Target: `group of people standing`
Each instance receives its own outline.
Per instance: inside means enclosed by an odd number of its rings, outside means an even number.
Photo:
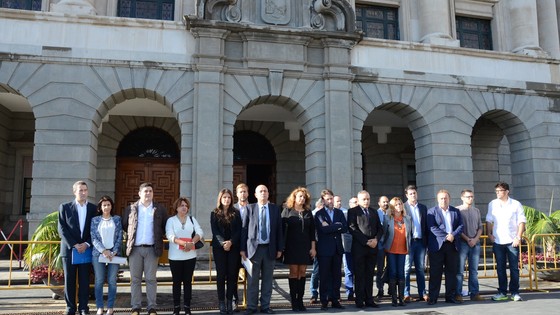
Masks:
[[[354,301],[357,308],[377,307],[373,293],[374,276],[377,276],[378,299],[384,296],[383,285],[387,281],[393,306],[402,306],[413,300],[425,300],[431,305],[437,303],[443,274],[445,274],[445,302],[462,303],[463,273],[466,259],[469,266],[468,291],[472,300],[480,300],[477,273],[482,227],[480,211],[473,206],[474,195],[472,190],[462,190],[461,197],[463,204],[457,208],[449,205],[451,195],[445,190],[437,191],[437,206],[429,209],[417,201],[416,186],[405,187],[406,199],[379,197],[377,209],[370,207],[370,194],[364,190],[351,199],[350,210],[342,209],[332,190],[323,189],[315,210],[311,210],[311,195],[305,187],[298,187],[291,192],[282,208],[270,202],[268,189],[264,184],[255,188],[256,203],[248,204],[248,186],[240,183],[236,188],[236,204],[232,191],[223,188],[218,194],[216,206],[210,214],[212,234],[212,251],[216,266],[218,295],[220,314],[232,314],[238,302],[237,287],[239,267],[246,267],[248,276],[247,315],[258,312],[274,314],[270,306],[275,261],[280,258],[288,266],[291,307],[294,312],[306,311],[303,300],[305,290],[307,265],[314,264],[314,274],[318,274],[321,309],[344,308],[340,302],[341,270],[344,257],[346,282],[348,299]],[[168,218],[166,208],[153,201],[153,184],[144,182],[139,188],[139,200],[127,207],[122,219],[113,213],[114,203],[110,197],[104,195],[96,205],[87,202],[88,188],[86,182],[78,181],[73,186],[75,200],[59,205],[59,233],[61,237],[61,253],[65,276],[66,315],[89,314],[88,306],[90,263],[73,264],[72,251],[83,253],[91,248],[94,273],[97,314],[104,314],[103,285],[108,282],[107,315],[113,314],[118,267],[111,261],[122,254],[123,232],[126,232],[126,253],[130,270],[132,315],[140,315],[142,300],[142,275],[146,284],[147,310],[149,315],[156,315],[157,265],[164,248],[164,235],[169,241],[169,260],[173,283],[174,315],[190,314],[192,278],[196,263],[196,243],[203,239],[204,234],[197,220],[190,216],[190,201],[182,196],[173,203],[174,215]],[[524,231],[525,219],[521,203],[509,197],[509,185],[500,181],[496,186],[497,199],[490,202],[487,215],[488,233],[496,257],[499,288],[494,300],[508,300],[506,260],[510,260],[510,298],[519,302],[519,272],[517,268],[521,238]],[[411,264],[414,264],[419,298],[412,298],[410,287]],[[429,291],[425,285],[424,264],[427,251],[430,264]],[[76,273],[78,277],[78,307],[76,307]],[[312,297],[315,301],[316,284],[311,282]],[[181,308],[181,289],[184,296]]]

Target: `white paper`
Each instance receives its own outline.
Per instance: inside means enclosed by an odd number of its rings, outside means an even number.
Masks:
[[[249,258],[243,259],[242,257],[242,264],[243,266],[246,270],[249,276],[252,276],[252,269],[253,265]]]
[[[99,259],[97,260],[101,263],[105,263],[120,264],[125,264],[127,263],[127,259],[124,257],[116,256],[112,257],[112,260],[108,260],[110,259],[102,255],[99,255]]]

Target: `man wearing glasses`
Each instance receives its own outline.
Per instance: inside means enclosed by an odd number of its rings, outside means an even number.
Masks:
[[[510,268],[510,278],[509,289],[512,301],[523,301],[519,294],[519,249],[521,242],[521,238],[525,228],[526,219],[523,208],[520,202],[509,197],[509,185],[504,182],[498,182],[495,186],[495,190],[497,198],[489,203],[486,219],[487,223],[488,239],[493,243],[493,251],[496,259],[498,280],[499,284],[498,293],[491,298],[496,301],[508,300],[507,291],[507,283],[506,260],[508,260]]]
[[[481,301],[484,299],[479,295],[478,269],[480,254],[480,237],[482,233],[482,225],[480,212],[478,208],[474,207],[474,194],[472,190],[464,189],[461,193],[462,205],[457,207],[460,211],[463,223],[463,230],[460,236],[459,247],[459,261],[457,277],[457,287],[455,300],[463,301],[461,293],[462,289],[465,267],[465,261],[468,260],[468,290],[471,301]]]

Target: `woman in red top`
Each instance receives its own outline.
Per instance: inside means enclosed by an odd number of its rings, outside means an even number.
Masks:
[[[389,210],[384,220],[384,247],[387,255],[387,265],[389,269],[389,291],[392,295],[392,306],[397,306],[397,283],[398,285],[398,306],[404,306],[403,300],[404,296],[405,276],[404,272],[405,266],[405,260],[412,236],[412,227],[411,218],[406,214],[403,202],[399,197],[393,197],[389,203]]]

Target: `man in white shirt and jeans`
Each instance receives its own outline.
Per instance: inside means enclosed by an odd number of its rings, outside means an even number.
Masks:
[[[510,269],[510,278],[509,289],[512,301],[523,301],[519,294],[519,248],[521,244],[521,238],[525,229],[526,219],[523,208],[520,202],[509,197],[509,185],[504,182],[498,182],[495,186],[495,190],[497,198],[489,203],[486,219],[487,223],[488,239],[493,243],[493,251],[496,259],[498,280],[498,293],[491,298],[496,301],[508,300],[507,282],[506,259],[509,263]]]

